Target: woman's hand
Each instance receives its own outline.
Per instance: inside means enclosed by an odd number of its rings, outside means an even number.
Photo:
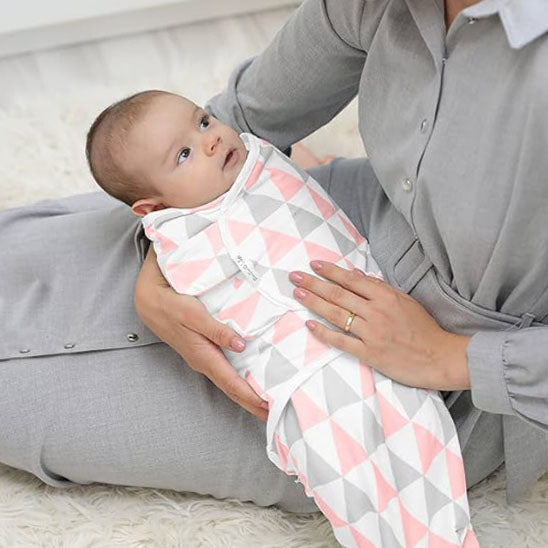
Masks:
[[[245,341],[227,326],[215,320],[200,301],[194,297],[177,294],[169,285],[163,276],[156,262],[156,255],[151,244],[138,277],[134,294],[134,304],[140,318],[157,336],[182,356],[193,369],[205,375],[232,400],[264,422],[267,416],[267,405],[237,373],[220,350],[219,346],[239,352],[245,349]]]
[[[317,167],[321,165],[325,165],[329,163],[334,159],[334,155],[329,155],[321,159],[316,156],[310,149],[301,142],[292,145],[292,148],[290,158],[302,169],[308,169],[313,167]]]
[[[466,348],[471,337],[450,333],[441,328],[430,314],[415,300],[376,277],[366,275],[358,270],[346,270],[328,262],[311,261],[311,268],[329,282],[301,272],[290,273],[290,280],[299,287],[294,290],[294,295],[301,303],[339,328],[343,330],[351,312],[355,314],[348,334],[328,328],[316,321],[308,321],[307,325],[318,339],[355,356],[368,365],[397,381],[410,386],[440,390],[468,389],[470,385],[467,363]]]

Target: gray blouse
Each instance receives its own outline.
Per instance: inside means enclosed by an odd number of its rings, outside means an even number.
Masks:
[[[367,232],[374,254],[388,281],[419,299],[446,329],[473,335],[467,351],[473,407],[503,416],[508,500],[516,500],[547,468],[548,386],[548,138],[548,3],[544,0],[485,0],[461,12],[445,33],[443,0],[311,0],[304,2],[262,54],[241,64],[232,74],[226,91],[210,100],[206,109],[241,131],[252,132],[285,149],[329,121],[355,97],[359,96],[359,124],[361,136],[380,185],[368,191]],[[469,391],[450,394],[448,402],[471,395]]]

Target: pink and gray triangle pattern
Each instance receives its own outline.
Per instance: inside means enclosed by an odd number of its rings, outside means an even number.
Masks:
[[[217,319],[229,325],[248,341],[244,353],[225,352],[232,364],[262,398],[269,402],[266,448],[271,461],[287,473],[296,476],[330,522],[337,539],[343,546],[365,548],[472,548],[478,545],[470,520],[463,463],[455,427],[439,393],[400,385],[349,355],[319,342],[304,325],[309,319],[325,322],[294,299],[288,275],[293,269],[310,272],[309,261],[316,259],[331,261],[345,268],[359,267],[370,274],[381,276],[366,241],[316,181],[270,144],[246,133],[240,135],[248,151],[244,166],[229,191],[208,204],[192,209],[170,208],[150,213],[143,220],[146,235],[153,243],[162,273],[177,292],[197,296]]]

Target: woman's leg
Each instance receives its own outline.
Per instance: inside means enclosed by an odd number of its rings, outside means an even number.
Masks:
[[[133,284],[139,267],[135,237],[138,222],[130,211],[102,193],[67,198],[0,212],[0,232],[8,245],[3,247],[0,276],[0,462],[29,471],[53,486],[66,486],[96,482],[174,489],[250,501],[260,505],[276,504],[289,511],[316,511],[316,506],[291,479],[271,464],[265,452],[265,425],[232,402],[206,378],[190,369],[174,351],[150,335],[136,317],[132,305]],[[125,337],[138,332],[139,340],[134,344]]]
[[[0,362],[0,430],[0,462],[31,472],[48,484],[61,487],[96,482],[112,484],[172,489],[211,495],[218,498],[233,497],[263,506],[275,504],[290,511],[308,512],[317,510],[312,500],[305,496],[302,488],[269,462],[265,452],[265,429],[263,424],[232,402],[202,375],[193,371],[165,344],[156,344],[137,348]]]

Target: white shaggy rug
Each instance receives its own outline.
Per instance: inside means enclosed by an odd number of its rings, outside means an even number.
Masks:
[[[201,24],[53,52],[0,61],[0,82],[10,73],[13,94],[0,96],[0,209],[26,204],[38,200],[86,192],[97,189],[87,171],[84,156],[84,135],[93,117],[107,104],[136,90],[157,87],[182,92],[200,104],[224,86],[232,66],[266,44],[290,10]],[[202,547],[325,548],[337,546],[328,524],[321,514],[301,516],[285,513],[275,508],[260,508],[251,504],[168,491],[100,485],[60,490],[46,486],[29,474],[0,465],[0,548],[35,547]],[[469,492],[473,522],[482,546],[486,548],[512,547],[545,548],[548,544],[548,476],[538,483],[526,501],[512,507],[506,507],[503,485],[504,472],[500,471]],[[355,156],[363,153],[357,130],[356,104],[352,104],[333,122],[305,141],[318,153]],[[218,46],[204,43],[216,32],[223,36],[222,58]],[[188,52],[181,47],[183,34],[186,42],[195,43],[197,50]],[[37,73],[40,87],[21,73]],[[251,40],[243,44],[241,29],[246,25]],[[86,70],[75,62],[79,57]]]

